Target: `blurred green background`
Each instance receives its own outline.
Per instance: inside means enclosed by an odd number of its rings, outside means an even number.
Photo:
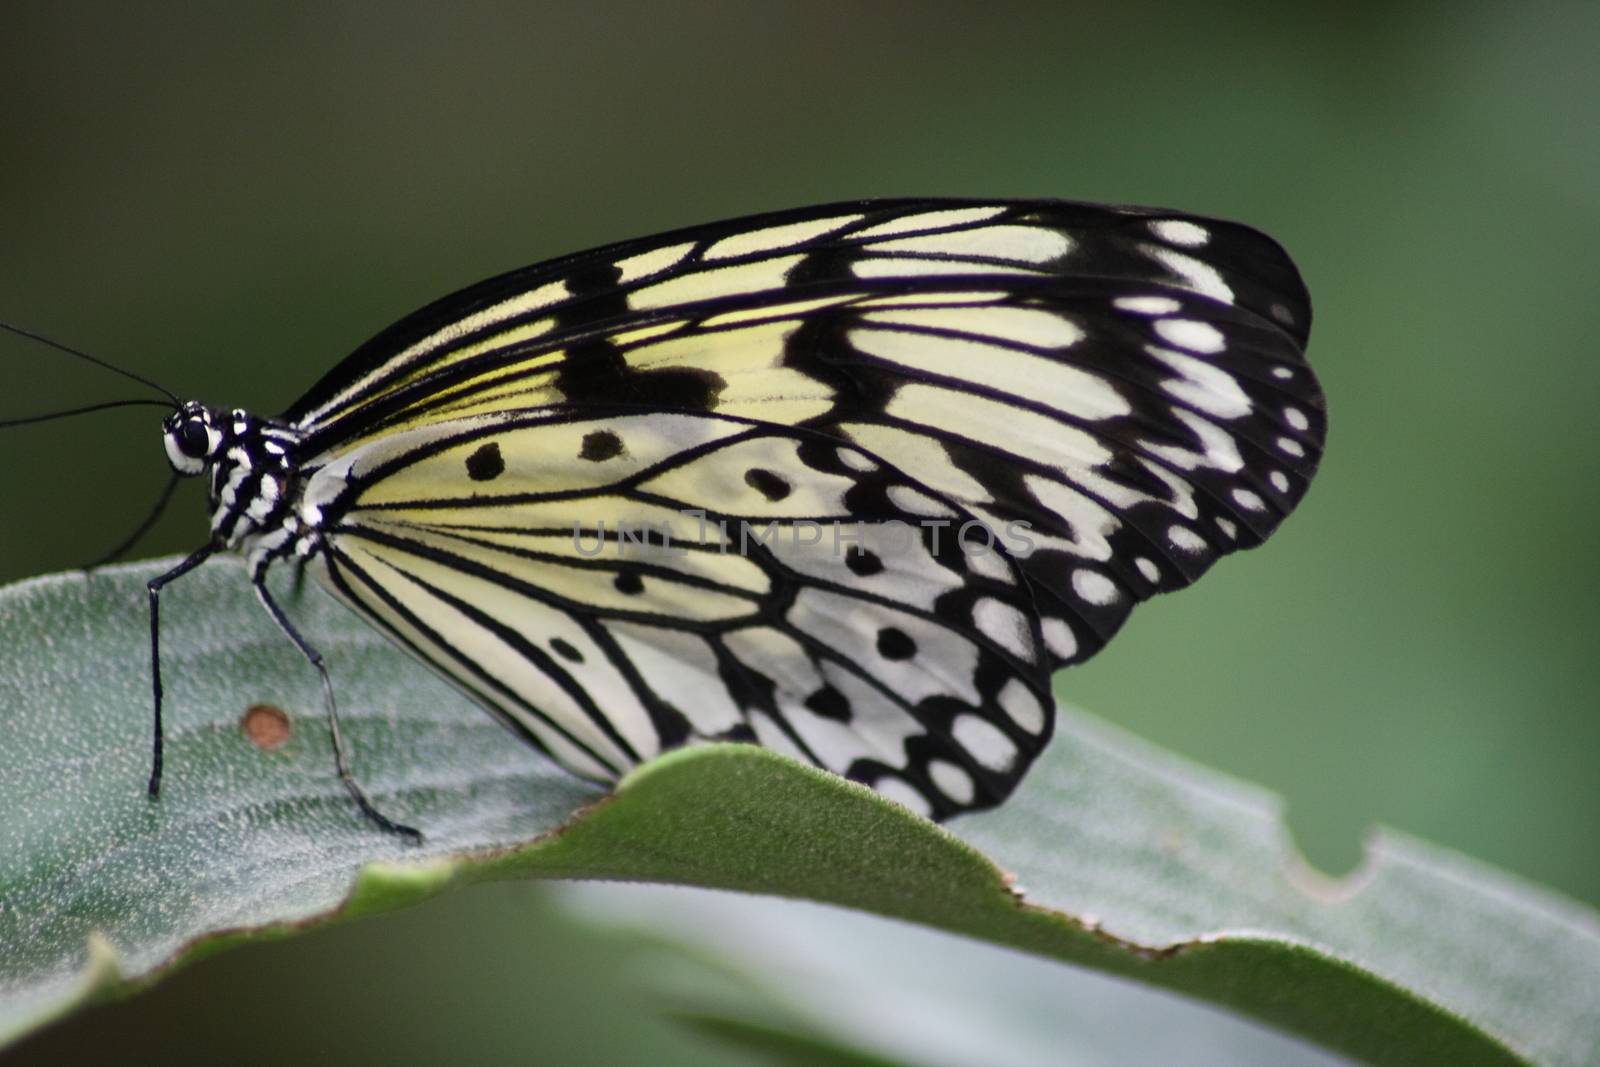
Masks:
[[[116,359],[196,399],[277,412],[361,339],[414,307],[478,278],[581,247],[745,212],[866,195],[1050,196],[1163,205],[1249,221],[1281,239],[1304,271],[1317,308],[1310,355],[1330,398],[1328,457],[1307,502],[1265,549],[1224,563],[1195,589],[1143,609],[1104,655],[1058,678],[1058,694],[1169,748],[1282,793],[1295,839],[1319,868],[1338,874],[1359,862],[1361,834],[1376,821],[1446,844],[1600,905],[1600,750],[1595,402],[1600,398],[1600,79],[1592,60],[1600,9],[1590,4],[1000,4],[142,5],[7,2],[0,16],[0,316]],[[0,580],[67,568],[103,551],[142,515],[166,475],[152,410],[133,410],[0,435]],[[251,974],[323,994],[331,1034],[384,1028],[384,1003],[414,1020],[419,995],[445,1013],[472,1001],[446,938],[498,904],[470,894],[405,918],[409,948],[352,964],[383,934],[334,932],[198,968],[182,991],[84,1019],[73,1041],[116,1018],[146,1034],[171,1034],[185,1016],[239,1010]],[[113,377],[0,337],[0,419],[134,392]],[[184,550],[202,538],[200,487],[191,486],[138,555]],[[485,979],[543,1002],[548,956],[484,960]],[[544,897],[523,886],[528,910],[572,958],[606,959]]]

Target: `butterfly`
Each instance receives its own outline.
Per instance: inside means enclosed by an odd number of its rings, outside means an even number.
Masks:
[[[210,478],[210,538],[149,588],[156,729],[151,795],[161,780],[159,591],[218,551],[241,552],[262,605],[321,675],[340,776],[363,813],[386,830],[417,836],[371,803],[351,772],[327,665],[268,590],[266,574],[280,564],[299,567],[398,645],[456,685],[514,733],[578,775],[604,781],[674,745],[719,740],[757,742],[848,777],[934,819],[995,805],[1010,793],[1052,735],[1051,673],[1098,652],[1142,599],[1191,584],[1222,554],[1261,543],[1300,501],[1318,464],[1325,432],[1324,398],[1304,358],[1311,308],[1297,269],[1275,242],[1247,226],[1162,210],[1060,201],[853,201],[718,222],[581,252],[492,278],[422,308],[360,346],[277,419],[187,401],[165,417],[162,441],[175,474]]]

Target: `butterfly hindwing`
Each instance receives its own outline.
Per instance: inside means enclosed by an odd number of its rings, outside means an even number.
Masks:
[[[955,531],[970,516],[857,449],[810,433],[713,417],[634,414],[595,419],[511,417],[397,436],[353,454],[310,491],[326,491],[330,528],[324,577],[344,599],[492,707],[519,732],[584,774],[606,777],[683,740],[754,739],[871,784],[935,815],[994,803],[1006,795],[1048,737],[1048,669],[1025,580],[1002,546],[973,553],[956,544]]]

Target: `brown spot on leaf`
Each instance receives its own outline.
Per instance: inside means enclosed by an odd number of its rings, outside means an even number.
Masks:
[[[292,724],[287,714],[276,706],[265,704],[255,704],[246,710],[240,720],[240,727],[246,738],[258,748],[269,751],[280,747],[287,742],[292,733]]]

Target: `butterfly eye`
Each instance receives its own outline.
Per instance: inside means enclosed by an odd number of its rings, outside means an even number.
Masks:
[[[196,459],[204,458],[208,453],[210,445],[210,435],[204,423],[196,418],[184,423],[177,433],[177,443],[180,451],[186,456]]]

